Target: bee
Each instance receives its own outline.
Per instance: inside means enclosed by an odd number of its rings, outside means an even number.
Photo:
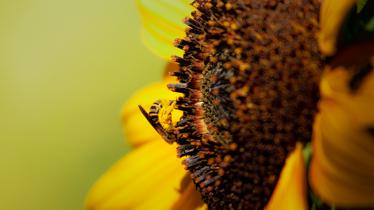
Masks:
[[[174,127],[172,120],[172,113],[176,105],[176,101],[174,100],[156,100],[152,105],[149,112],[145,111],[145,110],[141,105],[137,105],[142,113],[155,130],[159,133],[164,140],[169,144],[176,142],[177,138],[176,130]]]

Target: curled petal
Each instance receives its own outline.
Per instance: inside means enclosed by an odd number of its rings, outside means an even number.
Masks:
[[[189,0],[137,0],[137,4],[143,21],[142,37],[145,44],[151,51],[169,61],[172,55],[176,55],[180,56],[183,54],[181,50],[173,46],[174,39],[184,37],[184,31],[186,27],[182,20],[191,14],[192,8],[190,5],[191,1]]]
[[[356,0],[324,0],[322,4],[321,12],[320,17],[320,25],[321,29],[318,38],[319,45],[321,52],[327,55],[333,55],[336,50],[337,39],[342,25],[347,15],[350,10],[355,4]]]

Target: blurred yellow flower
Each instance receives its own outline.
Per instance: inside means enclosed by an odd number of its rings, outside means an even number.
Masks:
[[[176,100],[181,94],[173,92],[167,89],[167,84],[176,82],[173,78],[166,76],[163,81],[150,85],[139,91],[128,101],[123,110],[123,123],[125,134],[134,150],[128,154],[99,179],[90,192],[87,199],[87,209],[94,210],[153,209],[177,209],[190,210],[207,208],[201,198],[189,173],[182,166],[176,155],[176,147],[166,144],[144,117],[138,109],[139,103],[148,111],[155,99]],[[314,151],[310,177],[312,187],[325,203],[332,204],[366,206],[374,205],[370,199],[373,194],[372,181],[365,180],[365,184],[370,184],[364,191],[358,180],[364,176],[373,177],[374,160],[372,155],[362,153],[363,148],[349,151],[361,155],[358,160],[366,159],[363,163],[358,165],[353,161],[348,163],[356,164],[355,171],[363,171],[366,166],[370,168],[363,174],[355,176],[342,173],[336,169],[333,176],[348,180],[351,185],[358,188],[353,191],[362,193],[352,194],[352,189],[346,189],[336,180],[327,180],[328,175],[335,166],[325,154],[326,144],[330,142],[335,147],[328,150],[335,151],[339,146],[338,139],[332,131],[334,125],[345,129],[346,133],[340,135],[340,140],[345,138],[344,150],[363,145],[367,148],[374,148],[374,141],[367,140],[373,137],[367,134],[360,134],[358,145],[353,145],[352,136],[357,133],[356,126],[341,124],[344,120],[338,121],[347,113],[339,112],[338,107],[331,107],[331,99],[336,100],[353,113],[349,116],[357,116],[368,121],[354,123],[358,125],[365,123],[374,123],[374,117],[371,112],[364,116],[362,111],[374,105],[372,91],[374,80],[369,78],[363,92],[350,102],[346,87],[347,74],[342,71],[331,72],[327,69],[322,77],[321,88],[322,100],[320,104],[320,112],[314,124],[313,143]],[[180,21],[191,13],[190,0],[138,0],[137,3],[143,19],[143,29],[142,34],[145,45],[158,55],[169,61],[172,54],[182,56],[183,51],[173,46],[174,38],[185,36],[185,25]],[[303,147],[302,143],[297,143],[295,149],[289,153],[274,190],[265,208],[267,210],[304,210],[309,209],[307,188],[306,162],[303,155]],[[321,30],[318,35],[318,43],[321,51],[326,55],[333,56],[337,49],[337,36],[346,16],[356,1],[351,0],[330,0],[323,2],[321,10]],[[235,31],[238,26],[229,22],[221,23]],[[167,72],[174,72],[178,67],[169,63]],[[298,32],[306,33],[298,24],[292,23]],[[229,3],[220,6],[230,10],[233,6]],[[238,68],[244,71],[248,66],[238,64]],[[334,90],[335,85],[339,85],[339,90]],[[205,7],[210,8],[208,0]],[[261,35],[257,34],[256,38],[261,39]],[[201,189],[207,186],[199,184]],[[338,170],[349,169],[343,167]],[[357,120],[347,117],[352,121]]]
[[[364,25],[373,21],[373,2],[362,0],[329,0],[322,3],[321,14],[321,30],[319,34],[319,45],[322,53],[331,57],[331,61],[326,66],[320,84],[320,90],[321,98],[319,104],[319,111],[314,123],[313,146],[313,156],[310,167],[309,182],[313,191],[322,202],[338,208],[355,208],[372,209],[374,205],[374,109],[374,91],[374,50],[373,31]],[[344,40],[344,33],[349,34],[349,41]],[[347,29],[353,25],[355,27],[352,32]],[[369,34],[368,38],[361,34]],[[366,27],[360,30],[359,27]]]
[[[374,149],[374,136],[372,131],[374,123],[374,73],[369,74],[357,93],[352,92],[347,84],[351,78],[349,71],[341,66],[333,69],[326,69],[321,84],[321,100],[319,105],[320,111],[315,121],[315,129],[313,143],[313,158],[311,164],[310,183],[315,193],[325,202],[340,207],[362,207],[360,208],[374,207],[374,157],[373,153]],[[374,53],[372,57],[371,65],[374,66]]]

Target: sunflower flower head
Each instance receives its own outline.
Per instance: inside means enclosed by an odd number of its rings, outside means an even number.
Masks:
[[[179,70],[172,73],[180,82],[167,85],[172,91],[184,94],[175,101],[175,108],[184,112],[182,116],[172,129],[164,129],[178,144],[177,152],[179,157],[183,157],[183,162],[203,199],[210,209],[262,209],[267,204],[279,178],[282,168],[289,153],[294,150],[296,142],[306,143],[311,140],[312,121],[317,107],[319,82],[322,62],[315,37],[318,27],[319,1],[253,1],[245,0],[235,1],[231,0],[223,1],[197,0],[192,3],[195,9],[190,18],[183,20],[187,26],[185,38],[176,40],[174,45],[184,51],[183,57],[174,56],[172,60],[179,64]],[[157,126],[158,119],[150,122]]]

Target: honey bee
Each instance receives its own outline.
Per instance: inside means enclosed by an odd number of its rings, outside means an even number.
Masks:
[[[142,113],[155,130],[157,131],[166,142],[170,144],[174,143],[177,139],[177,135],[175,131],[172,119],[172,113],[176,105],[176,101],[174,100],[158,100],[154,102],[150,108],[149,112],[145,111],[145,110],[141,105],[137,105]]]

